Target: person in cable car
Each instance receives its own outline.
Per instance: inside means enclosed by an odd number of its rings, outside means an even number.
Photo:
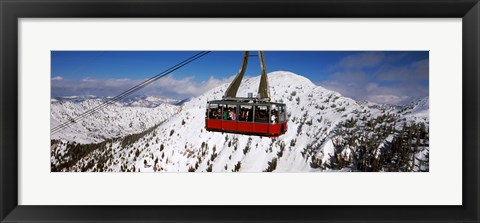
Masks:
[[[229,108],[229,115],[228,113],[229,117],[228,115],[229,120],[233,120],[233,113],[232,108]]]
[[[223,119],[226,120],[227,120],[228,115],[227,112],[226,108],[224,108],[223,113]]]

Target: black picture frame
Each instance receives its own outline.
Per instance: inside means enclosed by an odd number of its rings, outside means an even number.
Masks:
[[[478,139],[479,117],[480,31],[480,5],[477,0],[350,0],[243,0],[145,0],[141,1],[129,0],[112,1],[74,0],[16,0],[0,0],[1,71],[0,80],[0,197],[0,218],[2,222],[183,222],[191,221],[206,222],[387,222],[479,222],[479,143]],[[73,18],[75,17],[98,18],[145,17],[211,17],[215,18],[240,17],[276,18],[317,17],[428,18],[462,18],[463,71],[462,78],[463,166],[462,179],[463,205],[459,206],[40,206],[30,206],[18,205],[18,163],[17,159],[18,137],[18,22],[18,18]]]

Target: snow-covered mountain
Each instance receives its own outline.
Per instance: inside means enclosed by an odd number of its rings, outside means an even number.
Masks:
[[[290,172],[339,171],[428,171],[428,98],[407,106],[389,106],[363,102],[359,103],[336,92],[328,90],[297,74],[279,71],[268,74],[272,101],[285,103],[287,105],[288,127],[287,133],[277,138],[273,138],[214,132],[209,132],[204,129],[206,101],[220,99],[229,84],[222,85],[184,103],[179,111],[160,124],[140,133],[108,140],[95,144],[85,145],[69,142],[59,135],[52,142],[52,151],[51,155],[52,171],[137,171],[146,172],[158,171],[167,172],[207,171],[220,172],[258,172],[267,171]],[[256,92],[260,76],[244,79],[238,93],[239,96],[246,96],[248,92]]]
[[[151,108],[156,107],[163,104],[168,104],[175,105],[181,102],[182,100],[167,98],[155,96],[141,95],[137,95],[135,96],[129,96],[121,99],[116,102],[118,106],[119,105],[137,107],[146,107]],[[72,96],[54,97],[51,99],[51,103],[68,102],[66,101],[78,103],[88,100],[94,99],[98,99],[102,101],[106,101],[114,98],[110,96],[108,97],[99,97],[92,95],[87,95],[83,96]]]
[[[122,100],[106,107],[91,115],[87,116],[78,123],[71,125],[52,135],[50,139],[60,139],[82,143],[97,143],[112,138],[125,136],[129,134],[141,132],[153,126],[162,122],[176,113],[177,113],[180,107],[172,104],[177,102],[177,100],[152,97],[137,97]],[[56,98],[51,99],[51,114],[50,125],[53,128],[63,123],[72,121],[76,117],[93,108],[107,101],[109,98],[101,98],[93,96],[85,96],[81,97],[75,96],[70,97]]]

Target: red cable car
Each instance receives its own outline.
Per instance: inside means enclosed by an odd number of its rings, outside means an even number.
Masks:
[[[205,127],[207,131],[225,132],[250,135],[254,135],[276,137],[284,134],[287,130],[286,105],[282,103],[278,103],[270,102],[268,83],[263,52],[259,50],[258,55],[260,60],[262,73],[257,97],[254,98],[252,93],[248,93],[248,97],[235,97],[244,75],[248,61],[249,55],[249,51],[245,51],[241,69],[228,88],[221,100],[208,101],[205,120]]]

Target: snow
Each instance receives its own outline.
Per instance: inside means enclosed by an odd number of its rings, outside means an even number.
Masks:
[[[134,102],[120,102],[107,106],[103,109],[83,119],[78,123],[61,130],[60,132],[51,135],[51,139],[61,139],[83,143],[94,143],[103,141],[108,138],[121,137],[130,134],[140,132],[148,128],[160,123],[168,118],[172,115],[178,112],[179,107],[177,106],[165,103],[160,103],[156,106],[136,106]],[[68,97],[68,99],[78,99],[76,100],[64,100],[52,99],[51,108],[51,119],[50,123],[52,128],[69,121],[92,108],[96,107],[107,100],[89,96],[91,97],[79,99],[81,97]]]
[[[407,118],[411,120],[417,121],[421,120],[427,123],[428,125],[429,121],[429,97],[427,97],[414,102],[413,102],[406,106],[410,108],[407,112],[404,113]]]

